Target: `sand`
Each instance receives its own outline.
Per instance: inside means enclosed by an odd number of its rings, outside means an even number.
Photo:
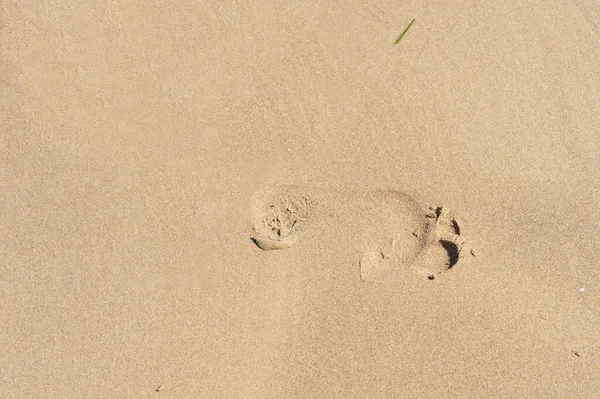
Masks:
[[[600,158],[600,9],[597,2],[426,2],[410,1],[288,2],[45,2],[3,1],[0,36],[0,398],[600,398]],[[415,22],[397,45],[392,44],[414,17]]]

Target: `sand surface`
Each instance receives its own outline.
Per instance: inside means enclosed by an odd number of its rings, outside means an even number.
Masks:
[[[65,2],[6,0],[0,7],[0,398],[600,398],[600,6],[593,0],[530,2],[296,1],[133,1]],[[414,17],[415,22],[397,46],[392,44]]]

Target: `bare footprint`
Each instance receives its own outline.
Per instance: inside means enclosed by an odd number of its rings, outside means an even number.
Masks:
[[[447,207],[438,207],[427,213],[412,197],[398,191],[386,190],[357,191],[299,186],[272,186],[255,194],[252,203],[252,239],[257,246],[265,251],[289,248],[300,243],[306,237],[327,245],[346,246],[348,250],[361,252],[359,274],[362,281],[376,281],[392,270],[400,268],[412,270],[430,278],[454,267],[462,255],[463,244],[458,223]]]

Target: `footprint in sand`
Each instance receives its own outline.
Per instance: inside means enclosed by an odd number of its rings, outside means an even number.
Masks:
[[[464,244],[459,225],[451,211],[444,206],[430,208],[427,212],[411,197],[401,192],[390,190],[357,191],[334,189],[324,189],[302,186],[271,186],[255,195],[252,201],[252,239],[257,246],[265,251],[289,248],[305,240],[316,239],[327,245],[345,246],[362,254],[359,261],[361,281],[374,281],[396,268],[408,269],[433,279],[438,275],[453,268],[463,258]]]

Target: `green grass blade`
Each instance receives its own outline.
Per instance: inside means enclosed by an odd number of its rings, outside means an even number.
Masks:
[[[412,19],[412,20],[406,28],[400,35],[394,43],[394,45],[398,44],[407,32],[412,25],[414,23],[415,19]]]

